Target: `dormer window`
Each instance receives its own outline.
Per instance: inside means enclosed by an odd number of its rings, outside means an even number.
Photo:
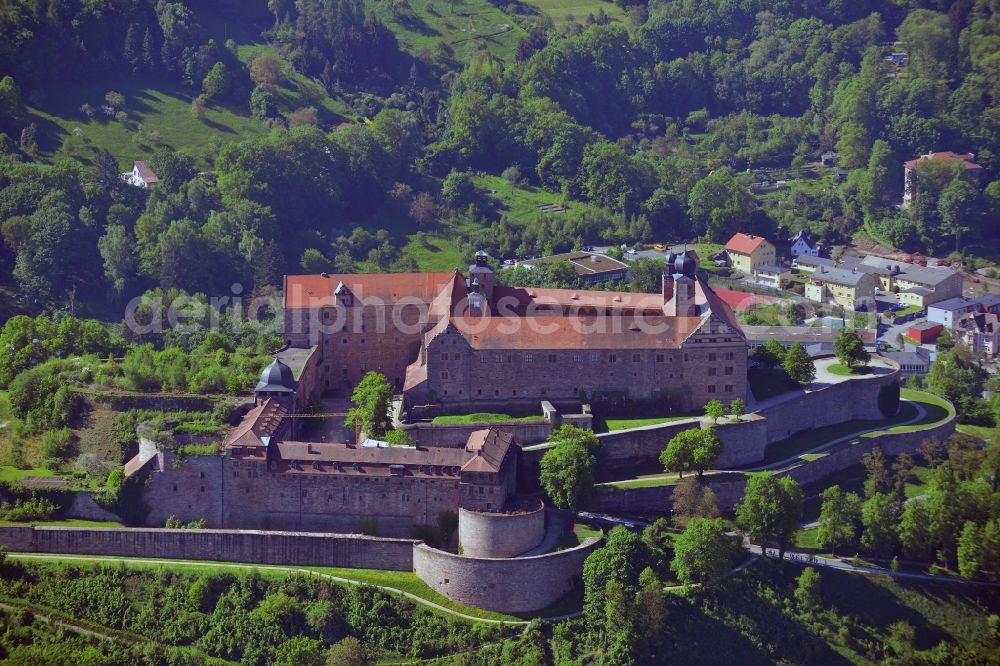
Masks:
[[[353,305],[353,294],[341,280],[336,288],[334,292],[339,306],[350,307]]]

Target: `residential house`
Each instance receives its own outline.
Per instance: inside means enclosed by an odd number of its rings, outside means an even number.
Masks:
[[[121,174],[122,179],[129,184],[138,187],[147,188],[149,185],[157,183],[159,179],[156,173],[150,168],[145,160],[138,160],[133,162],[133,169],[129,172]]]
[[[754,282],[759,285],[775,289],[782,289],[784,284],[790,277],[790,268],[777,265],[760,265],[754,270],[753,277]]]
[[[950,151],[938,152],[933,151],[904,163],[904,183],[903,206],[907,208],[917,196],[917,182],[915,170],[920,163],[929,160],[945,160],[960,163],[964,170],[965,176],[978,186],[982,171],[982,167],[974,162],[975,157],[973,153],[958,154]]]
[[[931,267],[909,264],[873,256],[867,256],[861,261],[861,265],[889,270],[889,275],[879,274],[882,290],[898,292],[900,302],[907,305],[913,305],[925,308],[931,304],[962,296],[962,276],[949,267]]]
[[[756,326],[744,325],[742,329],[747,340],[748,348],[752,350],[762,346],[768,339],[777,339],[786,349],[796,342],[801,343],[811,357],[830,355],[834,353],[834,342],[840,332],[840,328],[824,327],[796,326]],[[873,353],[876,351],[876,331],[872,329],[855,329],[867,349]]]
[[[1000,315],[993,312],[970,312],[961,316],[956,324],[955,329],[959,340],[974,352],[983,353],[990,357],[995,357],[1000,347]]]
[[[836,263],[834,260],[817,256],[804,254],[795,257],[792,262],[792,267],[802,273],[811,273],[820,268],[836,268]]]
[[[790,248],[789,253],[791,257],[796,258],[803,255],[816,257],[820,254],[818,246],[807,231],[802,230],[790,239]]]
[[[914,375],[922,378],[926,376],[931,366],[933,353],[929,350],[911,345],[904,345],[904,351],[896,352],[882,352],[883,356],[897,363],[900,367],[900,375],[901,380],[905,380]]]
[[[1000,314],[1000,295],[991,294],[975,298],[959,297],[949,299],[935,303],[927,308],[927,320],[938,323],[948,329],[953,329],[962,315],[971,312],[990,312]]]
[[[584,251],[571,252],[547,256],[536,259],[520,261],[519,265],[529,268],[542,267],[556,261],[567,261],[574,269],[578,278],[584,283],[591,284],[612,281],[626,281],[629,276],[629,268],[627,264],[602,254]]]
[[[831,301],[847,309],[854,310],[865,310],[874,303],[875,292],[878,282],[873,276],[862,271],[821,267],[810,275],[804,291],[805,297],[810,300],[820,303]]]
[[[748,276],[752,276],[757,268],[762,265],[773,265],[776,261],[776,247],[764,238],[760,236],[736,233],[724,247],[729,256],[733,267]]]

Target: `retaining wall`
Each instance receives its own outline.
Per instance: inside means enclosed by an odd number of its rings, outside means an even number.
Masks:
[[[732,423],[725,419],[717,427],[717,432],[724,445],[718,464],[725,467],[739,467],[763,462],[767,446],[799,432],[836,424],[850,420],[877,420],[885,418],[878,409],[878,394],[883,386],[898,381],[899,369],[895,368],[889,373],[854,378],[797,396],[749,415],[742,422]],[[627,430],[598,434],[602,469],[617,470],[658,464],[659,455],[672,437],[684,430],[708,425],[707,420],[695,419],[671,422]],[[527,452],[527,457],[540,459],[544,451]],[[538,461],[525,460],[526,472]]]
[[[224,530],[43,527],[0,527],[0,541],[12,551],[199,560],[230,561],[263,564],[301,565],[382,569],[409,571],[413,568],[413,546],[417,541],[405,539],[388,539],[358,535]]]
[[[953,418],[941,424],[926,429],[908,432],[888,433],[873,437],[859,437],[853,443],[814,460],[777,472],[775,476],[789,476],[802,486],[815,483],[860,462],[863,455],[876,448],[881,448],[887,455],[894,456],[903,453],[914,453],[923,441],[930,438],[945,439],[955,432],[955,422]],[[598,492],[594,499],[593,510],[600,513],[624,513],[628,514],[663,513],[669,509],[674,485],[665,485],[645,488],[617,488]],[[723,511],[731,510],[742,499],[747,479],[731,473],[724,475],[707,475],[703,480],[715,492],[719,509]]]
[[[575,548],[532,557],[508,559],[484,559],[451,554],[420,544],[413,546],[413,567],[416,574],[437,592],[458,603],[495,612],[514,613],[535,611],[551,605],[573,590],[582,587],[582,573],[584,560],[597,546],[601,539],[591,537]]]
[[[459,508],[459,540],[463,554],[472,557],[497,558],[507,558],[516,556],[526,552],[537,546],[545,536],[545,510],[540,501],[538,508],[530,512],[509,514],[471,511]]]

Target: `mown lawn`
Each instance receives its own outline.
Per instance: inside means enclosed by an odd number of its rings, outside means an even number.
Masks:
[[[684,416],[661,416],[645,418],[595,418],[594,428],[596,432],[604,432],[642,427],[693,418],[693,414]]]
[[[612,20],[625,21],[625,15],[622,9],[614,3],[601,0],[526,0],[526,4],[536,7],[544,14],[550,17],[558,27],[574,22],[583,24],[590,13],[596,17],[601,8]]]
[[[365,3],[369,10],[381,19],[395,34],[402,48],[415,56],[424,48],[433,52],[437,44],[443,44],[452,51],[450,57],[459,67],[467,62],[473,53],[484,48],[492,55],[507,62],[513,62],[517,42],[526,36],[526,32],[516,24],[512,18],[485,0],[443,0],[439,2],[422,1],[410,3],[394,14],[386,3],[369,0]]]
[[[511,421],[540,421],[544,419],[541,415],[537,415],[521,417],[516,417],[500,413],[475,413],[464,415],[444,415],[435,417],[432,422],[442,424],[468,424]]]
[[[123,171],[130,168],[133,160],[146,158],[160,145],[185,150],[195,156],[203,167],[208,166],[213,152],[209,144],[219,141],[230,141],[266,134],[266,127],[250,116],[248,106],[210,104],[204,120],[198,120],[191,113],[191,102],[197,92],[172,83],[158,82],[154,88],[130,79],[103,80],[100,85],[71,83],[48,89],[46,100],[35,107],[27,107],[32,119],[38,125],[40,149],[44,158],[70,157],[89,164],[96,148],[107,149],[118,161]],[[97,108],[103,103],[104,93],[110,89],[125,95],[128,119],[121,122],[100,113],[89,119],[79,109],[85,102]],[[153,139],[159,134],[159,144]]]
[[[27,477],[53,477],[57,475],[51,470],[41,468],[21,469],[10,466],[0,466],[0,482],[21,481]]]
[[[872,370],[867,366],[856,366],[852,368],[848,368],[844,363],[837,363],[835,364],[831,364],[827,369],[831,374],[843,376],[856,376],[868,374]]]
[[[916,409],[911,405],[905,402],[901,404],[900,412],[894,418],[879,420],[852,420],[799,433],[769,445],[765,452],[765,462],[774,462],[783,460],[842,437],[868,429],[881,427],[890,428],[893,424],[903,422],[913,418],[916,414]]]
[[[44,521],[40,520],[23,522],[11,521],[0,521],[0,526],[34,526],[57,527],[122,527],[121,523],[113,521],[101,521],[78,519],[65,519],[59,520]]]

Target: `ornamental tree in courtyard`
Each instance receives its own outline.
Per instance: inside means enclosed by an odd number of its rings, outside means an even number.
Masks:
[[[739,398],[734,398],[729,405],[729,412],[735,421],[741,421],[742,416],[746,414],[747,408],[745,402]]]
[[[667,472],[679,472],[682,478],[685,471],[696,471],[700,478],[705,470],[712,467],[720,454],[722,449],[722,445],[713,428],[693,428],[681,432],[674,436],[660,455],[660,460]]]
[[[783,558],[788,543],[797,528],[802,512],[802,492],[797,483],[789,477],[777,478],[768,473],[758,473],[751,475],[746,487],[743,501],[736,508],[736,519],[739,526],[751,540],[765,546],[769,543],[778,544],[779,558]]]
[[[392,400],[392,387],[384,376],[378,372],[368,371],[355,389],[352,396],[353,407],[349,409],[346,425],[353,428],[359,427],[371,437],[383,437],[387,431],[392,430],[390,413]]]
[[[834,342],[834,351],[841,363],[850,368],[867,365],[870,359],[869,353],[865,350],[863,342],[856,331],[845,328],[842,328],[838,334]]]
[[[725,416],[726,412],[725,407],[721,401],[717,399],[713,399],[705,405],[705,416],[712,419],[713,423],[717,423],[719,419]]]
[[[810,382],[815,375],[815,367],[812,359],[804,347],[800,342],[796,342],[791,345],[786,354],[782,366],[789,378],[794,381],[800,384],[806,384]]]

